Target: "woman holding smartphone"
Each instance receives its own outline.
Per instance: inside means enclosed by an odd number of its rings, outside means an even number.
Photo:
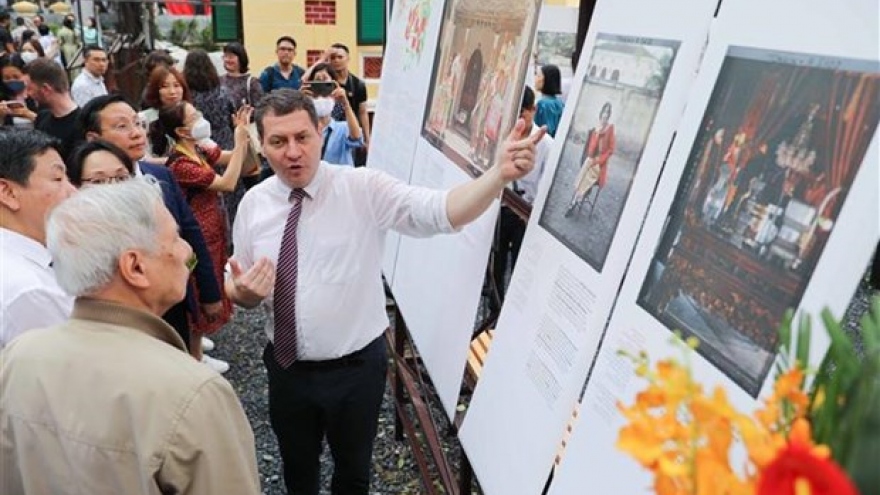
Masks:
[[[37,106],[36,102],[26,94],[27,78],[24,71],[25,63],[19,54],[7,54],[0,57],[0,78],[2,82],[0,108],[0,116],[3,120],[3,125],[23,129],[33,129]]]
[[[322,159],[330,164],[354,166],[352,151],[364,145],[363,135],[356,116],[350,105],[345,91],[336,80],[336,74],[333,68],[327,63],[318,63],[309,69],[305,74],[302,91],[312,97],[319,122],[319,128],[323,136]],[[345,108],[346,122],[337,121],[332,118],[333,107],[338,104]]]

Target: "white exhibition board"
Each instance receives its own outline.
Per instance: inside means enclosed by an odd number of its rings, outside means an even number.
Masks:
[[[880,64],[878,60],[878,3],[867,1],[826,2],[797,0],[724,0],[699,73],[601,349],[581,403],[580,415],[549,493],[556,495],[580,494],[587,485],[592,493],[650,493],[651,475],[615,446],[623,420],[615,404],[631,404],[644,383],[633,374],[633,365],[617,352],[646,350],[653,360],[682,356],[670,342],[673,327],[702,341],[691,363],[695,374],[707,390],[722,385],[732,403],[742,411],[753,411],[758,398],[772,390],[776,329],[786,306],[815,316],[825,307],[842,316],[880,236],[878,225],[878,121],[880,117]],[[829,343],[821,324],[813,325],[812,362],[817,363]],[[798,22],[788,22],[796,10]]]
[[[487,359],[460,432],[460,440],[486,494],[540,493],[596,352],[645,215],[675,128],[681,118],[709,30],[715,6],[703,0],[668,0],[646,3],[639,0],[604,0],[597,4],[549,163],[545,173]],[[596,163],[604,160],[605,180],[585,197],[594,202],[569,210],[587,155]],[[611,109],[607,127],[601,127],[599,116]]]
[[[397,0],[394,4],[386,35],[381,91],[378,101],[372,130],[371,143],[367,166],[384,171],[404,182],[410,182],[421,124],[421,116],[427,96],[444,0]],[[387,234],[383,265],[383,272],[389,286],[393,283],[396,260],[401,235],[392,231]]]
[[[449,0],[445,5],[427,101],[419,115],[421,127],[410,184],[435,188],[448,189],[467,181],[493,164],[495,155],[517,118],[524,79],[541,4],[540,0]],[[497,201],[486,213],[456,234],[425,239],[401,238],[395,265],[392,292],[447,415],[454,417],[480,298],[498,207]]]

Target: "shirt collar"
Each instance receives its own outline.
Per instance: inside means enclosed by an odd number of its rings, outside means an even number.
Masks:
[[[304,189],[307,197],[312,198],[317,197],[327,180],[328,168],[324,161],[321,161],[312,180]],[[284,198],[288,198],[292,189],[284,183],[276,176],[276,189],[278,193],[282,194]]]
[[[82,72],[88,79],[94,83],[103,83],[104,79],[103,76],[95,76],[92,74],[87,70],[83,70]]]
[[[183,341],[174,329],[159,317],[150,313],[114,302],[85,297],[80,297],[75,300],[71,318],[83,320],[88,320],[126,327],[138,330],[185,352],[186,348]]]
[[[32,261],[38,265],[46,268],[50,267],[52,261],[50,253],[44,245],[33,239],[11,230],[0,227],[0,239],[4,250],[9,250],[19,254]]]

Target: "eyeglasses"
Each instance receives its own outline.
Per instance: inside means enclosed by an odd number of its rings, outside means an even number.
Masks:
[[[277,51],[291,52],[295,52],[296,50],[296,48],[290,47],[277,47]]]
[[[88,178],[83,178],[81,182],[84,185],[103,185],[110,184],[127,181],[132,177],[129,175],[122,176],[112,176],[108,177]]]
[[[134,130],[143,131],[146,129],[145,123],[140,120],[128,122],[115,124],[109,127],[111,131],[122,134],[131,134]]]

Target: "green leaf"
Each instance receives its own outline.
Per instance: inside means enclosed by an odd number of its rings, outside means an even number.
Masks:
[[[795,354],[796,364],[805,369],[808,367],[810,360],[810,349],[812,325],[812,318],[808,315],[802,315],[799,322],[799,326],[796,352]]]

